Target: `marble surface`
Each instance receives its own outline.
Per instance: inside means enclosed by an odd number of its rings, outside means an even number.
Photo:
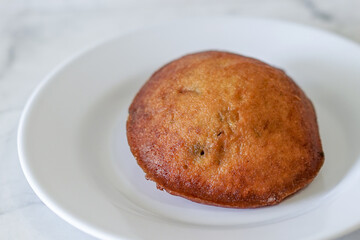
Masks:
[[[0,239],[95,239],[78,230],[58,217],[42,203],[29,186],[21,170],[17,153],[16,138],[17,128],[21,112],[30,94],[46,74],[62,61],[81,49],[103,39],[149,25],[185,17],[204,16],[220,16],[224,15],[266,17],[287,20],[314,26],[337,33],[360,43],[360,1],[356,0],[228,0],[221,1],[209,0],[174,0],[170,1],[162,0],[74,0],[70,1],[58,0],[0,0]],[[360,230],[339,238],[345,240],[360,239]]]

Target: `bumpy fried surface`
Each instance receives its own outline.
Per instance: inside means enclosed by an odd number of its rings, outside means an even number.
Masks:
[[[169,63],[154,73],[138,93],[130,106],[127,127],[127,135],[130,148],[138,163],[146,174],[146,178],[155,181],[159,189],[164,189],[170,193],[201,203],[225,207],[250,208],[277,204],[285,198],[303,188],[313,180],[324,162],[324,155],[319,135],[315,111],[311,102],[304,93],[283,71],[268,65],[258,60],[230,53],[217,51],[208,51],[188,55]]]

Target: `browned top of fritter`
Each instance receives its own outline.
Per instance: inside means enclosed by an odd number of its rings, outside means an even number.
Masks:
[[[244,208],[271,205],[275,204],[307,185],[316,175],[324,162],[324,156],[319,136],[315,112],[311,102],[297,85],[282,71],[257,60],[227,52],[209,51],[187,55],[166,65],[154,73],[138,93],[130,107],[127,125],[127,137],[132,152],[148,178],[156,182],[159,188],[194,201],[219,206]]]

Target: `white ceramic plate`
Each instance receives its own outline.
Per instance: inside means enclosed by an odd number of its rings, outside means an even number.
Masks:
[[[24,110],[19,129],[18,144],[21,163],[25,174],[33,189],[45,204],[61,217],[80,229],[94,236],[105,239],[217,239],[313,239],[333,237],[346,233],[358,227],[360,222],[360,163],[360,126],[360,47],[352,42],[323,31],[280,21],[242,18],[209,18],[187,20],[144,30],[109,41],[87,50],[56,69],[35,91]],[[125,127],[128,107],[135,94],[153,72],[167,62],[185,54],[208,49],[221,49],[257,58],[283,69],[300,85],[315,104],[326,158],[325,163],[318,176],[310,186],[277,206],[249,210],[227,209],[197,204],[157,190],[154,183],[145,180],[143,172],[137,165],[128,148]]]

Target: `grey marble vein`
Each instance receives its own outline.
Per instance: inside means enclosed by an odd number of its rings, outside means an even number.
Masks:
[[[42,202],[38,200],[39,201],[27,202],[10,208],[4,209],[0,208],[0,218],[1,216],[2,215],[9,214],[15,211],[16,211],[26,208],[31,207],[35,205],[43,205],[43,203]]]
[[[8,48],[6,56],[5,61],[1,69],[0,70],[0,81],[2,80],[6,72],[11,66],[13,64],[15,57],[15,45],[13,44],[11,44]]]
[[[313,0],[301,0],[306,8],[308,8],[315,17],[322,20],[327,21],[331,21],[333,18],[333,16],[329,13],[321,9],[315,4]]]

